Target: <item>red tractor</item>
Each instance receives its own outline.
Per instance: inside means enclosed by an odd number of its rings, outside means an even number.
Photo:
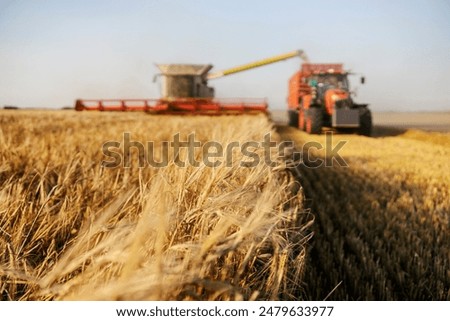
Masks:
[[[331,127],[339,130],[356,132],[362,135],[370,136],[372,127],[372,116],[367,104],[358,104],[353,101],[351,97],[348,78],[348,72],[344,71],[342,64],[321,64],[303,63],[300,71],[296,72],[290,79],[289,84],[288,108],[289,120],[289,125],[293,126],[312,134],[320,134],[322,131],[322,127]],[[361,77],[361,83],[364,83],[364,77]]]

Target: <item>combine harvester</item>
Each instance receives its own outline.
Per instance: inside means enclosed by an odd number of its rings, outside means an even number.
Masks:
[[[342,130],[356,132],[362,135],[370,136],[372,127],[372,119],[370,111],[367,104],[358,104],[353,101],[351,97],[348,75],[351,73],[344,70],[342,64],[320,64],[304,63],[299,71],[294,74],[290,79],[289,84],[288,105],[289,125],[293,126],[312,134],[320,134],[322,131],[322,127],[330,127]],[[361,76],[361,83],[364,84],[365,79]]]
[[[306,56],[302,50],[298,50],[225,70],[220,72],[213,73],[209,73],[213,66],[209,64],[205,65],[183,64],[160,64],[156,66],[161,70],[162,84],[162,97],[158,99],[128,99],[76,100],[75,107],[77,111],[89,110],[106,111],[142,111],[160,114],[201,114],[214,115],[229,114],[252,113],[267,113],[267,102],[263,99],[259,100],[241,99],[214,99],[214,88],[208,86],[208,80],[222,77],[295,57],[300,57],[306,61]]]

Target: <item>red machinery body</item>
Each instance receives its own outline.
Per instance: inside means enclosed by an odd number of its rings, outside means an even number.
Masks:
[[[371,115],[367,104],[355,104],[351,98],[349,85],[347,77],[349,73],[345,71],[342,64],[321,64],[303,63],[300,70],[295,73],[289,80],[288,105],[289,125],[297,127],[310,133],[319,134],[323,127],[329,127],[345,129],[357,129],[362,135],[370,135],[371,128],[372,124]],[[360,81],[364,84],[364,78]]]
[[[296,72],[289,80],[289,88],[288,105],[289,109],[298,109],[300,103],[304,109],[309,109],[314,95],[314,88],[308,83],[308,79],[314,75],[327,74],[337,74],[344,75],[345,73],[342,64],[321,64],[303,63],[300,71]],[[326,106],[327,111],[331,114],[333,108],[331,99],[328,99]],[[345,93],[341,90],[339,96]],[[348,93],[346,93],[347,97]]]

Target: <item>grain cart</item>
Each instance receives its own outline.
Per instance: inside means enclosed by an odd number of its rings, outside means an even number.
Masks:
[[[370,111],[367,104],[356,104],[351,97],[348,77],[349,73],[344,70],[342,64],[323,64],[303,63],[300,70],[293,75],[289,81],[288,107],[289,125],[293,126],[312,134],[320,134],[323,127],[330,127],[347,131],[355,131],[362,135],[370,136],[372,125],[372,119]],[[364,77],[361,77],[361,83],[364,83]]]
[[[214,99],[214,88],[208,86],[208,80],[222,77],[266,65],[298,56],[306,59],[304,52],[299,50],[253,62],[214,73],[209,73],[213,66],[209,64],[202,65],[190,64],[156,64],[161,73],[157,76],[162,78],[162,89],[161,98],[155,99],[98,99],[92,100],[80,99],[75,102],[76,111],[90,110],[107,111],[143,111],[162,114],[205,114],[212,115],[217,114],[254,113],[267,112],[268,107],[265,100],[237,99]]]

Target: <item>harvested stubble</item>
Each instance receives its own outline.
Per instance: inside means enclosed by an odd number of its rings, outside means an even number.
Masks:
[[[199,141],[214,140],[224,145],[230,142],[261,141],[265,132],[277,137],[266,116],[177,117],[173,116],[150,116],[145,114],[5,111],[0,114],[1,127],[0,136],[1,164],[0,173],[0,292],[4,300],[172,300],[299,299],[302,293],[301,282],[305,260],[304,245],[308,236],[309,217],[302,213],[302,197],[298,187],[286,170],[284,161],[274,151],[272,157],[277,160],[277,167],[271,168],[262,163],[254,167],[238,166],[245,156],[235,151],[231,167],[177,167],[172,160],[163,168],[145,167],[139,169],[135,161],[130,168],[105,168],[99,165],[104,158],[100,148],[106,140],[122,141],[122,133],[129,132],[133,141],[169,141],[177,132],[184,139],[193,131]],[[253,151],[262,157],[262,147]]]
[[[335,160],[332,166],[308,167],[299,165],[300,181],[305,191],[307,206],[311,207],[316,219],[314,226],[314,239],[307,257],[308,298],[314,300],[326,298],[337,300],[450,300],[450,134],[408,130],[397,136],[372,138],[354,135],[337,134],[333,138],[333,148],[340,141],[347,141],[338,154],[347,162],[348,167],[340,166]],[[326,135],[309,135],[292,128],[283,127],[278,131],[285,140],[294,140],[299,148],[307,142],[314,141],[326,147]],[[326,161],[325,148],[320,151],[313,149],[317,158]]]

